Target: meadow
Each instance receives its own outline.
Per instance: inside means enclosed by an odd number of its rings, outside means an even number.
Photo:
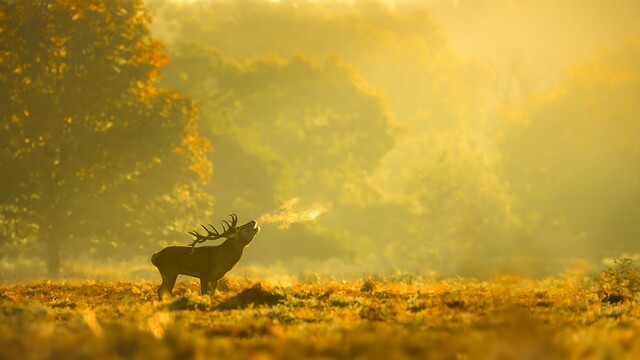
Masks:
[[[33,282],[1,285],[0,290],[0,359],[202,359],[213,358],[236,359],[344,359],[365,358],[388,359],[418,358],[441,359],[628,359],[640,357],[640,312],[635,291],[640,283],[635,268],[619,263],[616,268],[609,268],[594,276],[568,276],[538,280],[530,280],[508,275],[496,276],[490,281],[427,278],[409,274],[400,274],[355,280],[323,279],[309,276],[287,283],[235,277],[224,279],[214,297],[199,295],[198,284],[187,278],[178,283],[172,297],[162,302],[156,300],[157,283],[145,281],[115,283],[88,281]]]

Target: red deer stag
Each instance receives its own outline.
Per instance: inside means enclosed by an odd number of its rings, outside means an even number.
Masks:
[[[207,293],[209,286],[211,286],[211,295],[215,292],[219,280],[238,263],[243,253],[244,248],[251,242],[260,229],[254,220],[236,228],[238,217],[233,213],[230,224],[227,220],[222,222],[223,232],[219,233],[213,225],[209,225],[211,229],[201,225],[208,234],[202,235],[195,231],[188,232],[197,238],[190,246],[173,246],[167,247],[152,255],[151,261],[160,271],[162,278],[162,282],[158,289],[158,296],[161,301],[166,294],[170,295],[175,284],[177,276],[181,274],[199,278],[202,296]],[[227,238],[221,245],[212,246],[195,247],[195,244],[214,239]]]

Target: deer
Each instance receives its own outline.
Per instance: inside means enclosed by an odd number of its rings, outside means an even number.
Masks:
[[[158,298],[161,302],[165,296],[171,295],[178,275],[186,275],[199,278],[201,294],[206,295],[210,287],[212,296],[218,285],[218,281],[238,263],[245,248],[249,245],[260,229],[255,220],[250,221],[242,226],[236,227],[238,219],[235,214],[231,214],[231,223],[225,220],[221,222],[223,230],[221,234],[211,223],[208,228],[204,225],[200,225],[207,233],[203,235],[194,230],[187,232],[197,238],[188,246],[169,246],[152,255],[151,261],[158,269],[162,278],[162,282],[158,289]],[[205,246],[195,247],[196,244],[215,239],[226,238],[224,242],[216,246]]]

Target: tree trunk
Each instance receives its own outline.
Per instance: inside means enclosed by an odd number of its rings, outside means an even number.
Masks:
[[[47,259],[47,264],[48,274],[50,278],[54,279],[58,278],[60,271],[60,238],[53,234],[48,234],[48,239],[47,244],[48,248]]]

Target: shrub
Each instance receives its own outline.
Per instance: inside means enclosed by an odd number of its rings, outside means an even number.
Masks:
[[[618,303],[635,299],[636,295],[640,290],[640,275],[634,259],[623,257],[614,258],[614,266],[610,266],[601,271],[597,277],[598,291],[598,295],[602,302],[611,303]]]

